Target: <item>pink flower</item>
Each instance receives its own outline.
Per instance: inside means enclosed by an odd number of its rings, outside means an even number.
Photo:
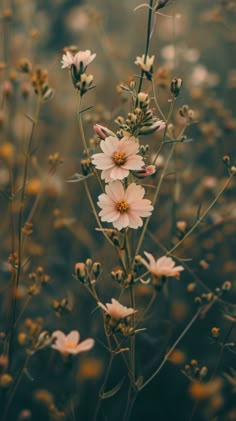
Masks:
[[[180,270],[181,271],[185,270],[183,266],[175,266],[175,264],[174,260],[170,257],[163,256],[158,259],[155,261],[154,257],[150,253],[146,252],[144,252],[145,255],[149,261],[148,263],[145,259],[141,258],[141,262],[148,270],[152,275],[157,278],[166,277],[172,277],[179,278],[180,274]]]
[[[81,352],[88,351],[93,347],[95,342],[93,338],[89,338],[79,343],[80,336],[79,332],[75,330],[71,331],[68,335],[66,335],[61,331],[59,330],[54,332],[53,331],[52,338],[55,339],[55,343],[52,344],[52,348],[57,350],[63,354],[71,354],[75,355]]]
[[[67,51],[62,57],[61,64],[62,62],[62,68],[71,68],[72,65],[74,65],[76,69],[76,71],[80,73],[80,74],[84,73],[88,65],[89,64],[95,59],[96,55],[95,53],[93,54],[92,55],[90,50],[85,50],[87,51],[80,51],[74,55],[71,52]]]
[[[101,221],[113,223],[113,226],[119,230],[127,227],[135,229],[143,225],[142,217],[149,217],[154,209],[149,199],[142,199],[145,193],[144,188],[134,183],[130,184],[126,190],[124,189],[123,184],[119,181],[114,181],[105,187],[106,194],[101,194],[98,198],[98,206],[102,209],[99,214]]]
[[[108,182],[118,179],[121,180],[128,176],[130,170],[141,170],[144,165],[143,158],[137,154],[139,150],[139,144],[134,141],[124,137],[120,140],[116,137],[110,136],[100,142],[100,146],[103,152],[103,153],[94,154],[92,157],[92,162],[96,167],[98,169],[102,170],[101,178]]]
[[[119,303],[116,299],[112,298],[111,303],[106,303],[106,305],[105,305],[100,302],[98,302],[98,305],[110,316],[113,321],[118,321],[127,317],[137,312],[138,311],[132,308],[128,308]]]

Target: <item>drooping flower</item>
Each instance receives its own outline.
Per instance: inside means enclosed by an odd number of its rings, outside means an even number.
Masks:
[[[138,171],[142,169],[145,164],[142,157],[137,154],[139,150],[139,144],[134,141],[124,137],[120,140],[116,137],[110,136],[100,142],[100,146],[103,152],[92,155],[92,162],[96,167],[98,169],[102,170],[101,178],[108,182],[116,180],[121,180],[128,176],[130,170]]]
[[[137,312],[135,309],[126,307],[119,303],[116,299],[112,298],[110,303],[106,303],[106,305],[105,305],[98,301],[98,305],[105,311],[105,313],[109,315],[114,322],[117,322],[128,317],[129,316]]]
[[[160,279],[160,278],[165,277],[172,277],[179,278],[180,276],[180,272],[184,270],[184,266],[175,266],[175,262],[174,261],[171,257],[163,256],[156,260],[154,259],[153,255],[147,252],[144,252],[145,256],[147,257],[148,261],[144,260],[146,259],[141,258],[141,262],[148,270],[153,276]]]
[[[105,187],[106,194],[104,193],[99,196],[98,206],[102,209],[99,214],[102,221],[112,223],[114,227],[120,230],[127,227],[135,229],[143,225],[142,217],[149,217],[154,209],[149,199],[143,199],[145,192],[144,188],[132,182],[125,191],[121,181],[114,181]]]
[[[75,355],[81,352],[89,351],[89,350],[93,348],[95,342],[93,338],[89,338],[79,343],[80,337],[80,336],[79,332],[75,330],[71,331],[68,335],[65,335],[62,331],[58,330],[58,331],[53,332],[52,337],[55,341],[52,345],[52,348],[57,350],[63,354],[71,354]]]

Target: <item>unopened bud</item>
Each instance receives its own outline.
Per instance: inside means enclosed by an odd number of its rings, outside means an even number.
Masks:
[[[158,0],[155,8],[155,11],[157,11],[162,8],[165,7],[169,0]]]
[[[82,263],[76,263],[75,266],[75,272],[78,279],[83,283],[85,283],[87,280],[87,269],[85,264],[81,262]]]
[[[173,94],[175,98],[178,97],[179,94],[181,90],[183,82],[181,78],[174,78],[171,83],[170,89],[172,94]]]
[[[92,271],[93,273],[96,278],[100,275],[101,271],[101,264],[98,262],[94,262],[92,266]]]
[[[93,128],[94,128],[95,133],[97,134],[99,138],[104,140],[105,139],[110,136],[114,137],[116,136],[114,132],[113,132],[107,128],[101,125],[97,124],[95,124]]]

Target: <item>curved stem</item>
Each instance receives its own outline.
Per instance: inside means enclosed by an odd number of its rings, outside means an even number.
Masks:
[[[201,312],[202,309],[200,307],[199,309],[187,325],[181,334],[174,343],[167,353],[159,366],[154,373],[150,376],[148,380],[147,380],[139,387],[139,391],[140,391],[146,387],[156,376],[160,371],[165,364],[171,354],[176,347],[189,330],[195,321],[198,317]]]
[[[228,186],[230,184],[231,180],[235,174],[233,172],[220,190],[215,198],[208,208],[203,213],[202,215],[180,241],[167,252],[167,255],[169,255],[173,253],[192,233],[197,227],[204,219],[209,212],[216,203]]]

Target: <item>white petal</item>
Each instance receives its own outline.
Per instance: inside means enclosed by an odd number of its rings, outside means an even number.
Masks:
[[[75,330],[72,331],[67,335],[66,340],[67,344],[69,341],[69,343],[73,343],[77,344],[79,342],[80,336],[79,332]]]
[[[94,339],[90,338],[89,338],[85,340],[80,343],[77,348],[77,352],[83,352],[88,351],[92,349],[95,343]]]

